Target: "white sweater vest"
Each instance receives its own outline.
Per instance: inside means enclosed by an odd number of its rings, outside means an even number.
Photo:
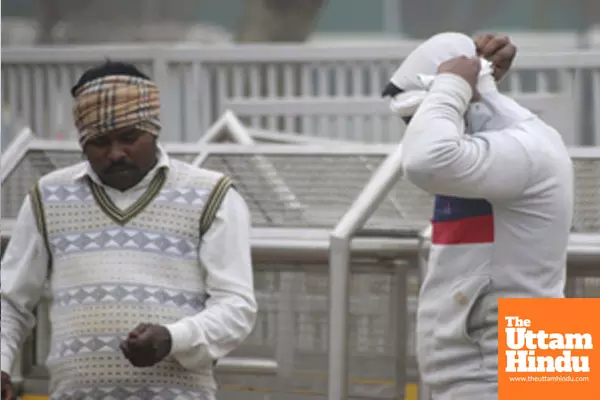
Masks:
[[[58,170],[42,178],[32,197],[37,212],[38,224],[47,241],[51,261],[49,277],[52,295],[51,318],[51,350],[47,362],[51,377],[50,392],[53,398],[68,399],[92,398],[131,399],[204,399],[206,391],[213,392],[216,386],[210,366],[204,371],[188,371],[170,356],[151,368],[134,368],[121,353],[118,343],[141,322],[161,324],[171,323],[203,310],[205,301],[204,270],[197,257],[200,240],[200,218],[212,191],[223,175],[212,171],[203,170],[172,159],[172,168],[159,170],[145,193],[127,210],[122,212],[115,207],[101,187],[85,179],[76,181],[73,177],[76,166]]]

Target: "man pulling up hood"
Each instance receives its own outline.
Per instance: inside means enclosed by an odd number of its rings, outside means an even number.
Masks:
[[[477,57],[475,44],[468,36],[455,33],[443,33],[433,37],[414,50],[393,75],[384,93],[391,97],[390,105],[393,111],[408,121],[403,144],[403,166],[406,179],[436,197],[432,223],[432,241],[427,270],[422,281],[417,314],[417,357],[423,382],[431,388],[434,400],[498,400],[498,299],[504,297],[564,297],[567,246],[573,211],[573,177],[571,161],[560,134],[529,111],[498,91],[493,76],[495,66]]]

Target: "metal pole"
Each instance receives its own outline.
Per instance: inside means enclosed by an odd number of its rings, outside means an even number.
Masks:
[[[397,400],[404,400],[407,380],[407,343],[408,333],[407,329],[408,325],[408,295],[407,291],[408,269],[408,265],[404,263],[397,263],[395,270],[394,300],[394,306],[396,310],[396,323],[393,325],[396,332],[396,355],[396,385],[394,398]]]
[[[342,218],[334,230],[334,235],[338,237],[350,237],[358,231],[379,206],[388,194],[401,175],[402,171],[402,161],[403,157],[402,145],[400,144],[389,154],[376,171],[354,202],[346,214]]]
[[[389,34],[396,34],[400,32],[401,20],[401,0],[385,0],[382,5],[383,17],[383,27],[385,32]]]
[[[347,387],[348,365],[347,336],[349,304],[349,295],[348,290],[350,274],[350,259],[351,241],[356,232],[360,229],[381,203],[396,181],[401,172],[402,158],[402,148],[400,144],[384,161],[361,192],[348,211],[342,218],[330,236],[330,289],[329,374],[328,400],[347,400]]]
[[[278,369],[277,373],[278,377],[278,389],[280,393],[285,393],[286,389],[290,385],[290,381],[293,377],[295,362],[295,357],[297,342],[295,326],[295,316],[292,310],[294,310],[294,301],[296,301],[294,279],[296,272],[284,271],[280,273],[281,293],[278,300],[277,333],[275,353],[275,357],[277,361]]]
[[[579,127],[579,136],[576,144],[580,146],[585,146],[594,145],[594,125],[593,106],[594,102],[593,87],[593,71],[591,70],[582,68],[580,72],[580,85],[578,89],[580,96],[580,100],[578,112]],[[590,50],[591,32],[592,24],[590,20],[590,16],[586,9],[586,5],[579,1],[579,12],[580,20],[579,29],[577,29],[577,47],[582,51]]]
[[[215,368],[216,372],[235,374],[262,375],[276,375],[278,371],[279,366],[276,360],[255,358],[242,358],[226,357],[219,360]]]
[[[349,284],[350,272],[350,239],[332,235],[330,245],[330,271],[329,344],[329,371],[328,400],[347,400],[348,355],[347,349],[348,341]]]
[[[423,231],[420,236],[420,246],[418,254],[418,264],[420,285],[421,285],[426,274],[430,235],[430,227],[429,227]],[[419,378],[418,392],[419,400],[431,400],[431,393],[428,387],[426,387],[425,383]],[[416,334],[418,335],[418,331]]]
[[[34,134],[29,127],[23,129],[15,136],[2,153],[0,159],[0,181],[3,183],[6,178],[15,170],[17,166],[24,158],[30,147],[30,145],[35,138]]]

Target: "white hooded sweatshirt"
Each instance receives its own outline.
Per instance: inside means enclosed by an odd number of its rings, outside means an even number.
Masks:
[[[497,399],[497,299],[504,297],[563,297],[566,275],[566,252],[573,211],[573,175],[571,161],[560,134],[529,111],[499,92],[488,68],[483,69],[477,86],[483,100],[471,104],[472,91],[468,83],[458,75],[444,74],[433,77],[440,63],[459,55],[476,56],[473,40],[463,34],[445,33],[433,37],[416,49],[393,75],[392,83],[405,91],[392,101],[392,108],[403,116],[416,109],[403,140],[404,174],[413,184],[436,196],[432,222],[432,243],[427,272],[422,283],[417,316],[417,353],[422,380],[432,389],[436,399]]]

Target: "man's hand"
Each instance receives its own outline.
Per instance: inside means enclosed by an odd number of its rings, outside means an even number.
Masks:
[[[471,58],[464,56],[460,56],[443,62],[438,68],[438,74],[447,73],[458,75],[467,81],[471,87],[475,96],[477,93],[476,87],[478,80],[478,76],[481,69],[481,63],[477,56]]]
[[[475,42],[478,54],[493,63],[494,67],[493,77],[498,81],[508,72],[515,58],[518,49],[511,43],[508,36],[491,34],[483,34],[476,37]]]
[[[161,325],[143,323],[138,325],[134,330],[129,333],[127,338],[121,342],[120,346],[121,350],[127,359],[136,367],[150,367],[163,360],[170,353],[172,346],[172,338],[167,328]]]
[[[14,388],[11,380],[10,375],[3,371],[1,373],[1,399],[4,400],[16,400],[16,396],[14,390]]]

